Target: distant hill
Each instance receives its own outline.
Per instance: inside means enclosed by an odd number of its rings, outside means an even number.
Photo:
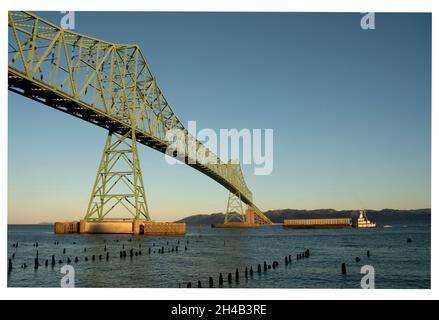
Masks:
[[[183,222],[188,224],[192,224],[199,225],[199,224],[204,225],[208,225],[218,223],[223,223],[224,221],[224,214],[222,213],[214,213],[210,214],[202,214],[190,216],[185,218],[178,221],[176,222]]]
[[[350,210],[319,209],[313,210],[284,209],[266,211],[265,213],[270,220],[276,223],[281,223],[286,219],[328,218],[351,218],[356,219],[358,216],[358,211]],[[431,209],[398,210],[396,209],[384,209],[382,210],[367,210],[367,215],[370,220],[379,223],[383,223],[392,221],[395,222],[413,221],[426,222],[430,221],[431,217]],[[211,214],[203,214],[190,216],[176,222],[183,222],[189,224],[200,225],[209,225],[215,223],[224,223],[224,213],[213,213]]]

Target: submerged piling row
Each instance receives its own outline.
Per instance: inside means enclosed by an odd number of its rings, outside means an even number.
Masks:
[[[34,270],[38,270],[43,264],[46,268],[50,265],[53,269],[57,263],[60,265],[64,263],[71,264],[74,260],[74,263],[79,263],[80,260],[77,256],[73,258],[74,257],[65,256],[63,259],[58,259],[58,261],[53,253],[49,259],[43,259],[44,262],[40,263],[40,257],[39,250],[36,250],[36,255],[33,261]],[[97,260],[101,261],[105,258],[106,262],[110,260],[110,253],[106,244],[106,240],[104,238],[104,244],[103,250],[105,254],[93,255],[90,257],[93,262]],[[9,259],[8,257],[8,274],[13,271],[13,261],[16,255],[15,251]],[[130,257],[137,256],[142,256],[142,250],[137,251],[130,249]],[[120,251],[120,258],[126,258],[127,254],[126,251]],[[28,265],[27,263],[23,263],[19,266],[23,269],[26,269]],[[13,249],[17,249],[19,245],[18,242],[12,244]],[[39,248],[39,244],[40,243],[36,242],[31,244],[35,248]],[[68,248],[63,248],[61,254],[66,255]],[[178,252],[178,247],[173,247],[171,252]],[[59,246],[61,242],[56,241],[52,244],[55,246]],[[89,258],[85,256],[83,261],[88,262]],[[88,248],[84,247],[82,252],[86,253]],[[140,248],[143,246],[140,243],[138,246]],[[164,253],[164,247],[162,247],[162,253]],[[125,249],[125,244],[121,246]],[[73,245],[76,245],[76,242],[73,242]],[[115,242],[119,242],[118,238]],[[169,244],[169,240],[167,243]]]
[[[302,259],[309,258],[310,256],[310,251],[311,250],[307,249],[305,251],[296,255],[296,260],[300,260]]]
[[[132,258],[143,255],[141,250],[134,250],[132,247],[128,252],[125,249],[125,244],[122,244],[122,251],[120,251],[120,258],[126,258],[128,254]],[[109,261],[110,257],[109,249],[106,244],[106,240],[104,238],[104,244],[103,250],[105,254],[103,255],[92,255],[91,258],[93,262],[97,260],[101,261],[105,258],[106,261]],[[178,245],[171,248],[167,248],[168,253],[174,252],[178,252]],[[166,251],[164,246],[160,246],[157,252],[163,255]],[[148,254],[156,253],[156,251],[152,251],[151,248],[148,248]],[[64,256],[67,252],[67,248],[63,248],[62,253]],[[71,259],[67,256],[67,263],[71,263]],[[52,265],[55,265],[54,255],[51,260],[53,260]],[[79,263],[79,260],[76,256],[75,263]],[[18,247],[18,244],[13,243],[14,248]],[[185,251],[188,251],[188,246],[185,244]],[[84,257],[84,261],[89,261],[88,257]],[[38,243],[34,243],[33,246],[38,247]],[[133,239],[128,239],[128,242],[133,242]],[[87,248],[84,247],[84,253],[87,252]],[[142,244],[138,244],[139,249],[142,247]],[[153,242],[153,247],[155,247],[157,243]],[[60,260],[57,262],[60,264],[64,261]],[[55,242],[54,245],[59,245],[59,242]],[[166,243],[168,245],[171,243],[167,240]],[[119,239],[116,239],[115,242],[119,242]],[[37,249],[37,259],[39,254]],[[178,244],[180,244],[180,240],[178,240]],[[187,239],[186,243],[188,244],[189,242]],[[35,269],[37,269],[36,264],[35,265]],[[14,252],[13,259],[15,256]]]
[[[275,270],[280,266],[279,261],[275,260],[268,264],[266,260],[261,264],[257,264],[257,273],[261,276],[262,272],[266,273],[267,271],[272,269]],[[239,268],[235,268],[235,277],[233,282],[233,273],[227,273],[227,282],[230,287],[234,282],[239,285],[240,281],[240,275]],[[253,267],[252,265],[248,266],[245,266],[244,273],[244,277],[247,282],[249,278],[252,279],[254,274]],[[309,258],[311,254],[309,249],[308,249],[297,255],[298,259]],[[220,272],[218,279],[218,287],[222,289],[224,282],[223,273]],[[292,256],[287,254],[284,258],[285,265],[288,265],[292,263]],[[210,276],[208,279],[208,287],[212,288],[215,286],[213,278]],[[201,282],[202,281],[198,280],[199,285],[198,288],[201,288]]]

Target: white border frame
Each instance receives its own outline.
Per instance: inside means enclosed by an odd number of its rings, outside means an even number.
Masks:
[[[279,11],[312,12],[432,12],[432,34],[438,34],[438,27],[435,11],[434,1],[420,0],[413,1],[401,0],[360,1],[346,0],[326,1],[296,0],[292,1],[278,0],[228,0],[216,1],[188,0],[184,1],[174,0],[164,0],[154,2],[133,0],[111,0],[101,1],[79,0],[60,3],[59,0],[8,0],[0,2],[0,58],[2,70],[0,82],[0,210],[3,219],[0,223],[0,254],[3,260],[0,266],[0,299],[94,299],[98,297],[105,299],[148,299],[152,300],[171,299],[217,300],[222,299],[279,299],[283,300],[298,299],[425,299],[438,298],[438,278],[435,273],[431,272],[431,290],[405,290],[317,289],[194,289],[77,289],[7,288],[7,156],[8,141],[7,80],[6,62],[7,58],[7,12],[11,10],[50,11],[74,10],[79,11],[236,11],[275,12]],[[439,232],[434,213],[432,213],[431,252],[431,271],[438,269],[438,237],[434,231]],[[438,132],[433,125],[438,122],[434,96],[434,92],[439,92],[434,77],[437,73],[437,64],[432,63],[432,141],[438,143]],[[438,193],[438,172],[432,165],[432,211],[437,207],[438,201],[433,195]],[[432,143],[432,163],[438,163],[438,148]],[[432,37],[432,58],[437,50],[437,44]]]

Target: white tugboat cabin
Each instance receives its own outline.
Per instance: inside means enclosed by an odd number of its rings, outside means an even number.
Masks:
[[[359,216],[357,222],[357,227],[360,228],[374,228],[378,225],[377,224],[368,220],[366,213],[366,210],[362,209],[361,211],[360,209]]]

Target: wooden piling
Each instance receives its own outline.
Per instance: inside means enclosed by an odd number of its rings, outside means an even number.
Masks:
[[[347,272],[346,269],[346,264],[344,263],[342,263],[341,268],[341,272],[344,276]]]

